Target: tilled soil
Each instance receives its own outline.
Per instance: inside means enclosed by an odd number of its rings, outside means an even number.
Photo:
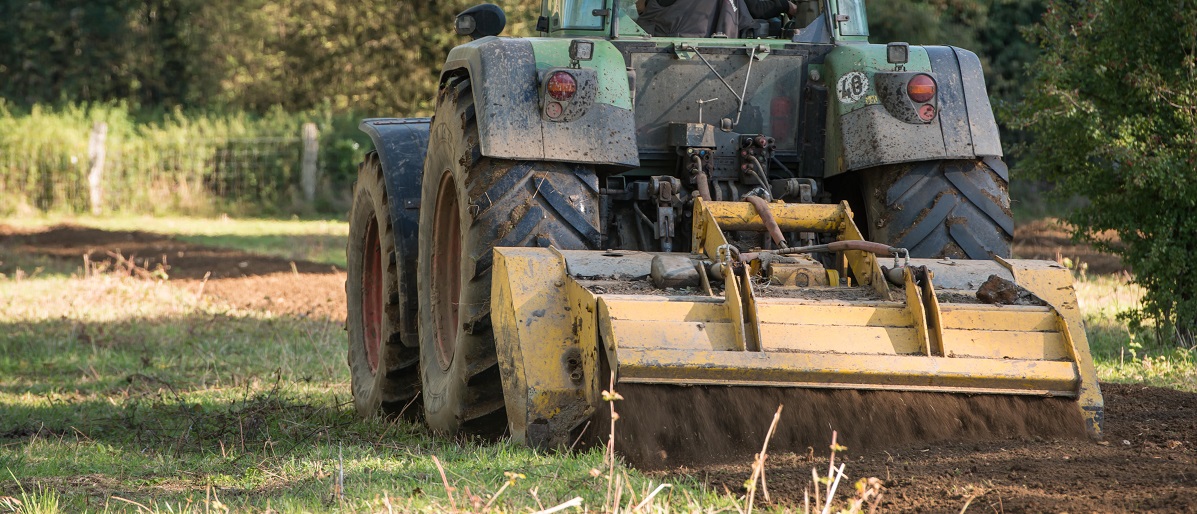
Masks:
[[[770,506],[800,507],[814,467],[826,476],[830,425],[822,442],[807,445],[790,434],[824,431],[802,412],[830,412],[851,404],[861,415],[837,426],[839,441],[849,448],[837,454],[837,462],[846,463],[847,480],[839,485],[847,491],[859,477],[878,477],[886,484],[879,510],[891,512],[960,512],[966,503],[970,512],[1197,512],[1197,394],[1134,385],[1102,384],[1105,401],[1105,439],[1099,443],[1076,437],[1029,436],[1021,425],[1006,420],[983,431],[985,420],[964,406],[933,414],[938,423],[960,423],[977,437],[964,442],[910,443],[909,424],[879,418],[872,412],[881,402],[906,398],[902,393],[876,394],[864,403],[852,392],[812,395],[820,401],[787,405],[766,465]],[[289,315],[344,319],[344,272],[323,264],[300,262],[196,245],[145,232],[109,232],[67,225],[25,232],[0,225],[0,245],[10,251],[34,253],[81,266],[84,253],[101,262],[116,252],[150,270],[166,259],[171,284],[227,302],[236,307]],[[640,446],[644,459],[661,459],[653,473],[666,478],[684,474],[704,482],[716,491],[742,494],[750,471],[751,456],[711,464],[709,457],[722,449],[756,447],[776,407],[773,396],[730,409],[718,395],[689,399],[633,398],[634,387],[620,392],[629,398],[616,406],[630,409],[637,400],[660,412],[681,408],[698,417],[716,410],[745,418],[748,411],[757,418],[739,441],[704,441],[701,431],[718,425],[690,428],[695,435],[684,445],[695,450],[662,455]],[[1030,234],[1021,226],[1015,251],[1020,257],[1054,258],[1057,247],[1063,256],[1090,263],[1089,272],[1122,270],[1116,259],[1070,244],[1062,230],[1046,224]],[[905,415],[912,418],[931,415],[919,403],[907,401]],[[1056,411],[1047,403],[1029,410],[1050,423]],[[644,426],[639,437],[674,437]],[[620,420],[631,430],[631,413]]]
[[[1062,221],[1051,219],[1041,219],[1025,223],[1021,223],[1016,226],[1012,251],[1015,257],[1025,259],[1062,260],[1066,258],[1071,260],[1076,267],[1087,266],[1087,272],[1091,274],[1106,274],[1119,273],[1127,269],[1117,256],[1098,252],[1090,246],[1072,242],[1067,226]],[[1111,232],[1100,234],[1105,239],[1117,242],[1117,236]]]
[[[108,231],[65,224],[48,228],[27,230],[0,225],[0,245],[10,252],[44,256],[82,269],[85,255],[90,263],[111,263],[122,258],[149,272],[161,268],[169,277],[169,283],[192,292],[227,303],[235,308],[301,316],[343,320],[345,316],[344,271],[326,264],[298,261],[188,243],[159,234],[136,231]]]
[[[879,507],[886,511],[917,512],[958,512],[970,501],[969,512],[1197,512],[1197,394],[1136,385],[1102,384],[1105,401],[1105,436],[1102,442],[1071,438],[1004,438],[986,441],[896,445],[859,451],[848,450],[837,455],[837,463],[846,463],[847,487],[862,477],[882,478],[886,487]],[[800,506],[811,483],[812,467],[827,476],[827,442],[814,449],[774,449],[767,459],[767,481],[773,504]],[[751,469],[749,459],[733,465],[681,466],[662,475],[682,474],[700,478],[716,490],[742,493]],[[864,424],[843,428],[847,431],[888,431],[888,427]]]

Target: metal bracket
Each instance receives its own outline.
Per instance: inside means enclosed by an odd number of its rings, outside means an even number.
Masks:
[[[675,235],[675,215],[674,202],[680,190],[680,182],[677,178],[668,176],[659,176],[651,178],[650,189],[651,200],[656,204],[657,216],[656,226],[657,230],[656,236],[660,241],[662,252],[672,252],[672,240]]]

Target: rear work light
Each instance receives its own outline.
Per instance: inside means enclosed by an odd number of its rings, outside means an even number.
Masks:
[[[929,75],[919,74],[910,79],[907,85],[907,92],[911,100],[917,103],[927,102],[934,98],[936,93],[936,85],[933,79]]]
[[[547,81],[546,90],[551,97],[556,100],[563,101],[568,100],[574,96],[577,91],[577,81],[570,73],[563,71],[558,71],[551,74]]]

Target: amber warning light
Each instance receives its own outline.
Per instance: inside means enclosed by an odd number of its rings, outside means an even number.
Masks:
[[[567,100],[573,97],[577,90],[577,83],[575,78],[570,73],[563,71],[557,71],[550,76],[547,83],[546,89],[548,93],[553,99],[561,101]]]
[[[920,74],[913,77],[908,83],[908,94],[911,100],[920,103],[926,102],[932,99],[936,93],[936,85],[933,79],[928,75]]]

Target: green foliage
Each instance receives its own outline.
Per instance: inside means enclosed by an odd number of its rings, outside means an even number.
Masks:
[[[991,96],[1000,99],[1017,97],[1024,83],[1025,67],[1038,56],[1035,47],[1022,33],[1037,22],[1043,12],[1043,0],[904,0],[893,2],[872,1],[868,4],[871,38],[875,42],[903,41],[920,45],[952,45],[976,52],[982,60]]]
[[[32,211],[85,212],[89,209],[88,172],[89,139],[94,123],[105,122],[108,126],[103,184],[105,212],[146,213],[150,214],[235,212],[268,214],[305,213],[310,207],[299,201],[300,130],[304,122],[316,122],[321,134],[322,182],[318,189],[316,210],[341,212],[363,147],[370,139],[356,129],[357,116],[351,113],[335,114],[328,108],[290,114],[276,107],[261,115],[241,111],[193,113],[175,109],[164,111],[135,111],[123,103],[81,105],[72,103],[59,108],[36,105],[27,109],[8,106],[0,99],[0,168],[7,171],[0,176],[0,215]]]
[[[223,211],[277,214],[344,211],[357,166],[370,140],[356,129],[361,117],[426,115],[430,113],[442,63],[451,48],[466,41],[451,30],[454,15],[475,4],[475,0],[426,2],[303,0],[135,0],[48,2],[44,1],[0,3],[0,100],[0,214],[33,210],[75,212],[87,211],[87,140],[93,123],[109,122],[108,161],[117,174],[105,176],[105,211],[202,214]],[[299,127],[308,120],[320,125],[320,156],[323,178],[314,207],[298,201]],[[499,1],[509,14],[508,35],[530,35],[541,3],[533,0]]]
[[[0,30],[0,86],[0,95],[24,104],[63,100],[91,101],[120,99],[151,105],[175,105],[203,96],[206,82],[186,79],[202,77],[204,71],[201,62],[192,59],[199,36],[188,23],[202,2],[179,0],[116,0],[101,2],[82,0],[0,2],[0,18],[5,20]]]
[[[1033,68],[1035,84],[1021,108],[1022,125],[1033,133],[1029,168],[1038,178],[1055,183],[1058,196],[1082,195],[1090,201],[1067,217],[1077,229],[1075,236],[1118,255],[1135,271],[1135,280],[1146,289],[1142,307],[1127,314],[1135,326],[1154,320],[1157,333],[1192,346],[1197,324],[1197,269],[1190,264],[1197,247],[1197,82],[1197,0],[1171,0],[1070,2],[1051,0],[1042,26],[1033,31],[1045,54]],[[1113,243],[1099,234],[1108,230],[1117,234],[1121,243]]]
[[[0,5],[0,17],[10,20],[0,30],[0,96],[26,106],[39,103],[125,101],[135,108],[209,107],[265,113],[278,106],[290,112],[328,107],[337,112],[368,112],[375,116],[414,115],[429,112],[441,65],[448,50],[464,41],[451,30],[454,15],[478,2],[471,0],[427,2],[304,0],[119,0],[104,2],[66,0],[59,2],[7,2]],[[541,3],[532,0],[498,1],[508,11],[508,35],[528,35]]]

